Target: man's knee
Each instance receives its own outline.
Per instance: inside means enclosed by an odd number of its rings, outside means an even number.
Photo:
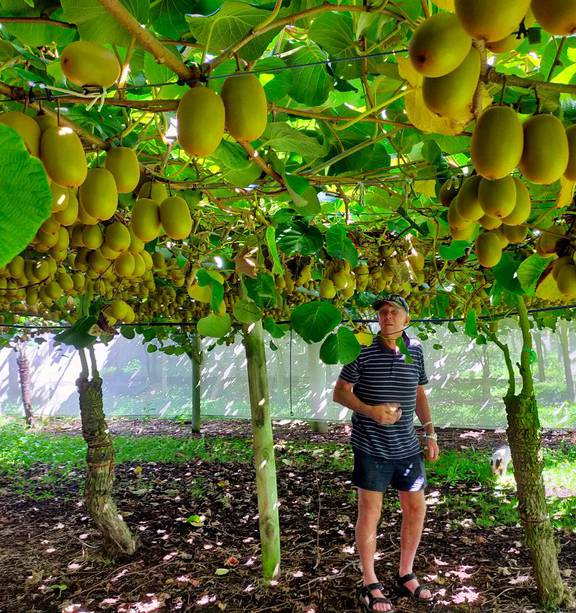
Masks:
[[[423,518],[426,514],[426,502],[422,491],[417,493],[402,493],[400,499],[402,512],[406,516],[418,518]]]
[[[376,521],[376,522],[380,519],[382,508],[382,494],[378,492],[372,492],[358,488],[358,517],[359,521],[371,522]]]

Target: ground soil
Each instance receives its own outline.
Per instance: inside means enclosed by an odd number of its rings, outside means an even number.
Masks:
[[[102,551],[101,542],[81,500],[82,474],[73,472],[49,487],[38,484],[35,498],[15,494],[8,478],[0,474],[0,612],[7,613],[115,611],[119,613],[149,613],[158,611],[297,612],[308,613],[356,611],[359,570],[354,548],[355,499],[348,472],[323,470],[312,461],[304,467],[285,462],[282,453],[283,440],[338,441],[348,445],[348,426],[335,424],[326,435],[314,433],[303,423],[277,423],[274,428],[278,449],[278,479],[282,540],[282,574],[277,583],[267,589],[260,583],[259,540],[254,474],[245,463],[212,464],[195,459],[176,464],[118,465],[115,495],[120,509],[142,544],[134,557],[113,560]],[[483,486],[457,482],[451,485],[430,485],[428,492],[429,509],[424,535],[415,566],[420,577],[430,582],[436,597],[433,605],[424,606],[392,595],[397,612],[450,611],[525,613],[538,611],[528,552],[522,545],[520,527],[481,528],[474,523],[474,497]],[[206,423],[201,434],[192,434],[186,422],[111,420],[111,433],[168,434],[175,436],[249,436],[249,423],[218,421]],[[377,570],[381,581],[391,588],[398,558],[399,512],[393,494],[386,497],[378,544]],[[487,462],[492,449],[506,438],[503,432],[447,429],[440,432],[440,444],[443,449],[473,448],[486,451]],[[561,565],[568,585],[576,586],[576,535],[559,531]],[[576,434],[559,431],[545,433],[544,445],[576,444]],[[469,497],[470,509],[453,509],[437,502],[455,495]],[[79,432],[76,422],[49,426],[55,434]],[[36,466],[26,476],[36,481],[45,468]]]

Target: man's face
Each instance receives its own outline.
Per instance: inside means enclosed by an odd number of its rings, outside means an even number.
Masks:
[[[408,323],[409,318],[406,312],[401,308],[391,303],[385,303],[378,311],[379,324],[382,335],[386,338],[390,338],[395,339],[400,337],[404,329]]]

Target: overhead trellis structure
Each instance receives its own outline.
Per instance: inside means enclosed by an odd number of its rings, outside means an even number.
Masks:
[[[309,343],[321,343],[319,357],[328,364],[350,362],[370,339],[363,321],[375,299],[388,291],[406,296],[423,329],[438,321],[465,320],[465,333],[479,345],[492,342],[502,349],[512,383],[507,398],[515,464],[530,466],[532,479],[542,478],[522,454],[537,453],[538,436],[522,440],[516,429],[538,430],[528,361],[520,360],[524,394],[515,395],[511,351],[498,338],[496,319],[518,312],[526,354],[530,353],[529,310],[536,325],[554,327],[558,318],[570,319],[576,292],[574,184],[576,177],[576,139],[573,70],[573,4],[539,0],[504,3],[494,0],[401,0],[379,3],[193,1],[60,0],[47,11],[31,2],[0,0],[0,316],[5,324],[44,323],[67,326],[56,338],[81,350],[119,330],[128,337],[169,338],[191,353],[195,334],[225,345],[241,332],[247,342],[256,451],[269,457],[267,388],[261,360],[264,331],[273,341],[291,331]],[[565,601],[557,570],[549,558],[537,573],[540,597],[550,607]],[[278,536],[271,499],[260,501],[267,514],[261,529],[273,540]],[[277,542],[265,542],[267,579],[279,571]],[[259,477],[259,491],[274,490],[269,466]],[[541,498],[524,520],[541,521]],[[523,490],[539,497],[538,487]]]

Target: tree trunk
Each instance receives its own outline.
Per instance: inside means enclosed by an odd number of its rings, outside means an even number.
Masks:
[[[544,353],[544,349],[542,341],[542,334],[539,330],[533,334],[535,341],[537,357],[538,371],[538,379],[540,382],[544,382],[546,378],[545,371]]]
[[[18,348],[17,364],[18,368],[20,385],[25,416],[26,426],[31,427],[33,418],[32,405],[32,384],[30,374],[30,366],[28,358],[26,354],[25,348],[22,343],[19,343]]]
[[[113,554],[134,554],[138,543],[119,513],[112,497],[112,490],[114,479],[114,452],[103,410],[102,381],[94,367],[92,380],[88,380],[88,374],[85,358],[81,358],[83,365],[82,373],[77,381],[83,437],[87,444],[87,474],[84,493],[87,508],[97,528],[103,537],[106,548]]]
[[[522,391],[515,395],[514,373],[508,347],[497,342],[504,352],[509,374],[509,389],[504,399],[508,421],[507,433],[514,467],[520,518],[524,533],[524,540],[531,554],[532,566],[538,592],[539,601],[548,609],[571,604],[571,595],[563,583],[558,564],[558,545],[555,539],[547,508],[542,473],[543,466],[541,444],[541,432],[530,364],[530,356],[532,352],[532,342],[528,315],[523,298],[518,296],[519,323],[522,333],[523,343],[519,368],[522,379]]]
[[[201,366],[202,362],[201,343],[199,335],[195,333],[191,339],[191,350],[187,351],[187,354],[190,359],[192,368],[192,423],[191,428],[193,433],[199,433],[201,428]]]
[[[558,322],[558,329],[561,348],[561,352],[565,375],[566,383],[566,398],[570,403],[574,403],[575,399],[575,393],[574,380],[571,368],[571,364],[568,333],[568,323],[563,320]]]
[[[280,535],[275,458],[274,451],[266,361],[262,324],[258,322],[244,326],[244,342],[246,354],[250,397],[254,453],[259,516],[259,523],[262,557],[263,577],[266,582],[278,576],[280,571]]]

